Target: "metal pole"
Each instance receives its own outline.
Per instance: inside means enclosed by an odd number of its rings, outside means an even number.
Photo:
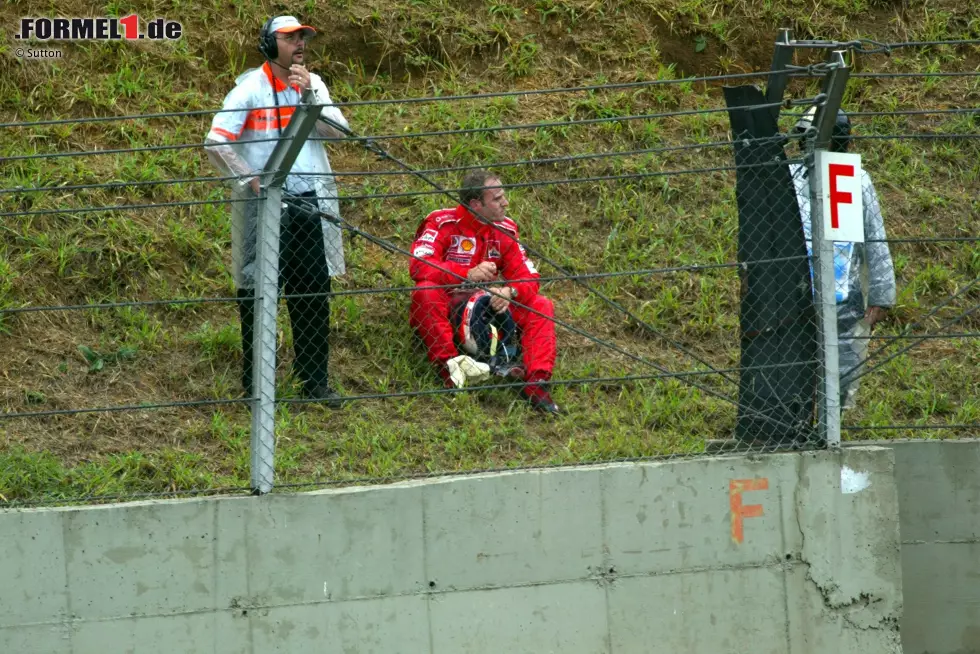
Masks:
[[[793,57],[792,38],[792,30],[788,28],[781,28],[775,44],[772,62],[771,71],[776,72],[784,71],[791,62]],[[771,74],[767,81],[766,98],[767,103],[781,102],[788,82],[788,74]],[[771,109],[774,117],[778,119],[780,110],[778,106]]]
[[[263,170],[264,196],[257,218],[257,252],[255,274],[255,299],[253,353],[253,392],[251,446],[251,486],[254,494],[265,494],[271,491],[274,483],[275,425],[275,381],[280,233],[282,204],[282,187],[295,160],[314,127],[318,113],[317,108],[308,106],[313,97],[312,91],[307,89]]]
[[[811,205],[810,218],[813,252],[815,260],[813,264],[816,301],[819,317],[818,342],[822,355],[821,387],[822,395],[818,404],[818,433],[829,448],[839,448],[841,440],[839,360],[836,291],[834,267],[834,243],[824,238],[823,221],[822,173],[818,153],[828,151],[850,70],[844,59],[844,51],[834,51],[830,56],[829,64],[833,67],[824,80],[823,91],[827,99],[817,108],[813,123],[816,133],[806,160],[809,171]]]
[[[265,197],[258,217],[253,350],[253,395],[251,443],[251,486],[255,494],[264,494],[271,491],[274,479],[275,423],[275,388],[279,255],[282,190],[277,185],[265,188]]]

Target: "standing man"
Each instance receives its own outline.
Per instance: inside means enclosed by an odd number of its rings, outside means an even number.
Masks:
[[[262,184],[261,173],[306,89],[313,89],[315,104],[330,104],[330,95],[320,76],[310,73],[304,65],[306,44],[316,31],[291,16],[280,16],[267,20],[259,35],[259,49],[266,59],[264,66],[244,72],[224,100],[222,112],[216,114],[206,140],[208,158],[223,175],[233,176],[232,228],[233,272],[239,300],[243,357],[243,385],[246,395],[252,396],[252,350],[257,221],[261,208]],[[339,396],[328,384],[329,293],[331,277],[346,272],[340,228],[323,216],[340,217],[336,183],[322,142],[309,140],[305,143],[284,183],[280,249],[280,285],[287,295],[316,294],[308,297],[287,297],[287,307],[292,330],[295,355],[294,369],[302,383],[304,397],[326,401],[332,406],[339,406]],[[346,129],[349,124],[336,106],[325,106],[320,116]],[[320,120],[316,132],[322,136],[340,137],[342,133]]]
[[[466,174],[461,184],[460,203],[457,207],[435,211],[427,216],[417,230],[410,263],[410,274],[416,286],[412,293],[410,321],[427,347],[428,357],[448,386],[453,384],[447,362],[460,355],[453,339],[453,329],[450,318],[452,309],[468,299],[475,288],[433,288],[446,285],[509,280],[509,285],[491,285],[490,309],[498,314],[510,310],[521,335],[524,363],[523,397],[538,411],[558,415],[559,409],[542,383],[551,379],[556,357],[553,302],[539,293],[538,272],[520,244],[517,224],[505,215],[508,203],[500,178],[485,170],[475,170]]]
[[[885,317],[888,308],[894,306],[896,299],[896,286],[893,263],[888,245],[878,197],[869,174],[862,169],[862,185],[865,243],[834,242],[834,263],[839,345],[840,391],[840,404],[842,409],[854,408],[859,382],[856,378],[867,356],[868,339],[875,324]],[[807,246],[808,253],[812,258],[812,239],[809,182],[806,169],[802,164],[792,164],[791,168]],[[835,122],[830,149],[834,152],[845,152],[849,149],[851,128],[850,120],[843,111],[839,111]],[[816,109],[812,106],[795,125],[794,134],[803,135],[811,128]],[[805,137],[801,142],[801,148],[807,146]]]

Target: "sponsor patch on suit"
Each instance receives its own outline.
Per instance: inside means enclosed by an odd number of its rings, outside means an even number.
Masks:
[[[453,251],[458,254],[467,255],[472,255],[476,248],[476,238],[457,235],[452,237],[450,248]]]

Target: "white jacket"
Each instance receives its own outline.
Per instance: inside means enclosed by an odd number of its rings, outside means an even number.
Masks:
[[[288,87],[272,75],[270,64],[266,62],[262,67],[247,71],[237,78],[235,87],[226,95],[223,105],[223,111],[216,114],[206,139],[208,158],[223,175],[241,177],[230,182],[233,191],[231,204],[233,272],[236,286],[241,289],[253,288],[256,251],[257,217],[260,205],[246,180],[263,170],[282,130],[287,126],[301,95],[297,87]],[[285,182],[284,192],[296,194],[315,190],[321,212],[340,217],[337,186],[322,142],[309,140],[305,143]],[[331,277],[345,273],[341,228],[321,218],[327,264]],[[319,76],[311,73],[311,85],[317,105],[332,102],[329,92]],[[337,107],[328,106],[321,109],[321,115],[345,127],[349,124]]]
[[[862,171],[862,191],[865,239],[876,242],[856,243],[834,242],[835,282],[839,321],[860,320],[868,306],[892,307],[896,300],[896,286],[893,263],[888,245],[878,197],[870,177],[866,171]],[[808,255],[812,256],[812,241],[809,179],[803,164],[790,164],[790,171],[793,179],[805,237]],[[867,300],[865,300],[865,285],[867,289]]]

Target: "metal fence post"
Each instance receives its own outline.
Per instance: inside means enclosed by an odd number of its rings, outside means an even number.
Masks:
[[[792,29],[782,27],[775,43],[770,76],[767,81],[766,92],[766,103],[781,103],[788,81],[788,76],[785,72],[788,65],[792,63],[793,55],[792,40]],[[773,116],[778,119],[781,107],[777,106],[771,109]]]
[[[251,487],[256,494],[268,493],[273,487],[275,442],[274,427],[277,318],[278,302],[279,249],[282,197],[281,186],[271,186],[265,187],[265,198],[258,213],[253,352],[253,393],[251,447]]]
[[[821,189],[821,172],[816,164],[816,152],[828,150],[850,71],[844,58],[844,50],[831,52],[829,63],[831,67],[824,81],[823,91],[827,99],[817,107],[813,123],[816,132],[806,159],[809,173],[811,205],[810,218],[814,262],[813,266],[816,301],[818,314],[818,342],[822,356],[820,393],[824,396],[818,398],[818,433],[829,448],[839,448],[841,440],[840,390],[836,292],[834,262],[834,243],[824,238],[823,221],[823,199]]]
[[[309,106],[314,94],[308,89],[269,158],[262,175],[264,182],[264,199],[258,212],[253,353],[253,391],[251,444],[251,486],[254,494],[264,494],[271,491],[274,483],[275,425],[275,386],[280,232],[282,205],[282,187],[295,160],[314,127],[319,113],[319,107]]]

